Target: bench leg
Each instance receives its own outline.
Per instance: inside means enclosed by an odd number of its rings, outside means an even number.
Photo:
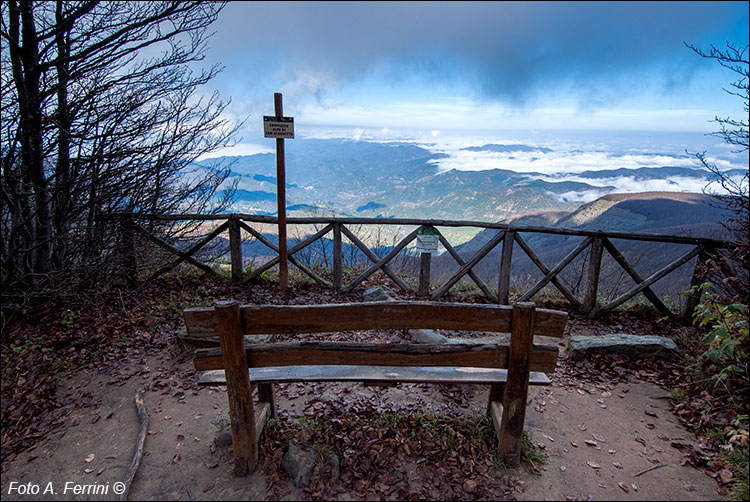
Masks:
[[[275,419],[277,415],[276,407],[275,394],[273,384],[269,383],[264,384],[258,384],[258,397],[260,402],[268,402],[270,405],[270,416]]]
[[[258,461],[258,454],[256,428],[256,419],[251,392],[244,340],[242,330],[242,320],[238,302],[216,302],[215,311],[225,370],[231,427],[236,476],[246,476],[255,469]]]
[[[508,367],[508,376],[502,406],[501,430],[497,431],[499,438],[498,452],[500,460],[510,467],[515,467],[520,464],[521,448],[528,392],[530,368],[530,356],[533,345],[533,329],[535,314],[535,303],[517,303],[513,306],[512,317],[512,327]]]
[[[496,383],[490,385],[487,408],[488,415],[492,416],[492,402],[495,401],[502,402],[504,393],[505,392],[506,382]]]

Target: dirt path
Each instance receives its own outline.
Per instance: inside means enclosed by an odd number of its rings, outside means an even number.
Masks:
[[[233,477],[230,447],[218,432],[228,408],[225,392],[221,389],[195,388],[190,362],[161,361],[152,355],[121,369],[116,376],[101,374],[77,376],[63,391],[85,391],[94,396],[92,405],[71,413],[67,430],[58,432],[6,465],[1,479],[3,500],[116,500],[115,483],[123,478],[130,461],[139,425],[134,403],[136,389],[154,387],[143,395],[151,419],[144,457],[130,493],[132,500],[267,499],[267,479],[259,470],[247,479]],[[620,384],[609,390],[570,380],[549,387],[532,389],[527,415],[527,428],[534,444],[544,445],[549,459],[538,475],[524,468],[510,472],[524,481],[515,494],[520,500],[719,500],[716,482],[695,468],[680,465],[681,453],[673,444],[699,445],[670,412],[665,390],[647,383]],[[416,410],[448,410],[444,395],[428,387],[405,384],[389,389],[369,388],[349,384],[350,395],[388,407]],[[341,396],[342,386],[335,384],[293,385],[279,393],[280,408],[294,415],[314,396],[321,404]],[[484,411],[487,391],[480,387],[456,410],[471,415]],[[295,500],[307,495],[290,484],[282,499]],[[97,493],[76,495],[75,487]],[[19,491],[38,488],[33,497]],[[663,464],[665,465],[635,477],[638,472]]]

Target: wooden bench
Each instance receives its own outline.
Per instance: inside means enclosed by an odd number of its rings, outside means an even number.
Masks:
[[[256,467],[258,455],[257,441],[266,420],[276,413],[273,384],[284,382],[355,381],[383,384],[399,382],[488,384],[490,388],[488,407],[497,434],[499,458],[511,467],[519,465],[528,389],[529,385],[548,385],[550,381],[545,373],[554,372],[558,356],[557,345],[533,344],[533,336],[562,337],[567,321],[567,313],[538,308],[532,303],[518,303],[512,306],[431,302],[378,302],[297,306],[275,305],[240,305],[236,302],[218,302],[211,308],[188,308],[184,313],[187,331],[196,336],[219,335],[221,348],[197,350],[194,362],[197,371],[225,370],[225,378],[209,379],[209,383],[226,383],[228,397],[236,475],[243,476]],[[245,345],[243,335],[297,333],[312,333],[382,329],[413,329],[417,328],[511,333],[509,344],[403,344],[316,342],[275,343]],[[259,406],[254,410],[252,392],[257,389]]]

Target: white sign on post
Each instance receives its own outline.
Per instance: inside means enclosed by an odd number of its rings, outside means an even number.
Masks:
[[[436,254],[438,249],[439,237],[439,232],[434,229],[420,229],[417,233],[417,241],[416,250],[418,254],[425,253]]]
[[[294,117],[288,117],[263,116],[264,137],[269,138],[279,138],[294,139]]]

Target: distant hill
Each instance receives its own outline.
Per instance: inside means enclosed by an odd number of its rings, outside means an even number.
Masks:
[[[286,143],[287,189],[286,198],[288,206],[300,208],[311,207],[318,213],[322,211],[341,216],[377,215],[385,218],[398,217],[492,221],[508,221],[521,215],[552,211],[577,211],[582,199],[615,191],[615,184],[607,181],[626,178],[632,182],[668,179],[678,186],[681,179],[707,179],[706,170],[674,166],[660,166],[626,169],[615,166],[611,169],[579,172],[574,180],[556,180],[556,175],[539,172],[516,172],[510,169],[458,170],[438,171],[438,163],[447,156],[410,143],[382,143],[336,139],[314,139],[300,138]],[[231,166],[233,180],[238,180],[238,189],[231,212],[270,214],[276,213],[275,189],[276,162],[274,154],[264,153],[249,156],[227,157],[220,159]],[[464,151],[505,153],[512,152],[548,154],[552,149],[530,145],[486,144],[467,147]],[[633,215],[625,216],[622,222],[634,228],[643,219],[632,206]],[[617,214],[607,215],[615,222]]]

